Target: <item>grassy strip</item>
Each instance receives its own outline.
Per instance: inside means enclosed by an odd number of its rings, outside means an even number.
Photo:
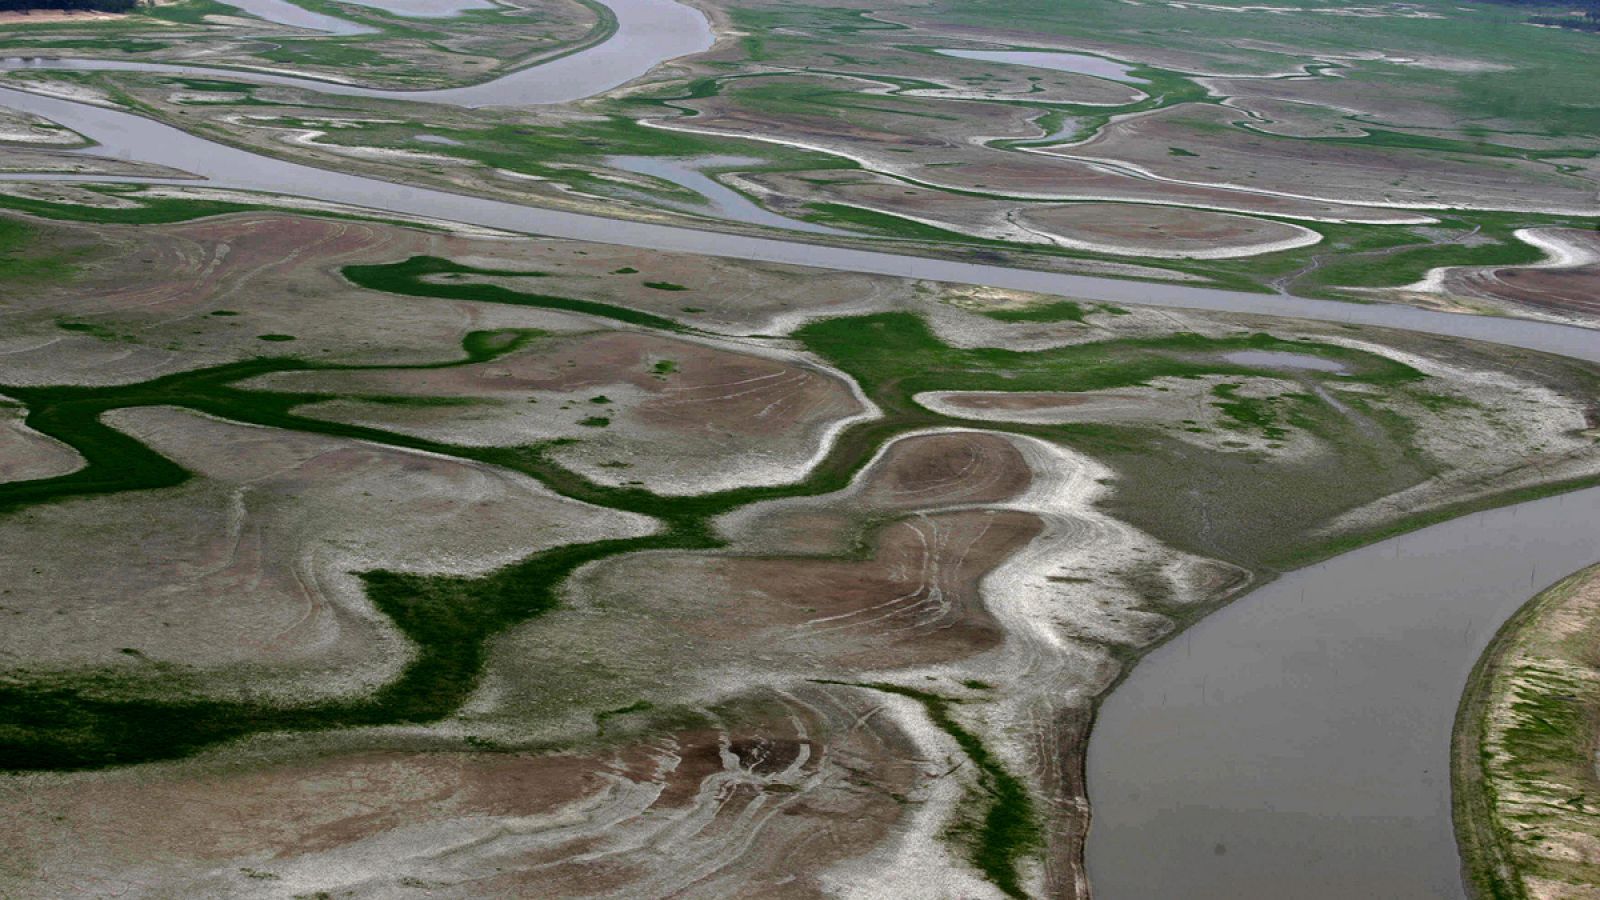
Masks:
[[[424,281],[428,276],[451,275],[469,275],[493,277],[531,277],[543,273],[475,269],[436,257],[416,256],[400,263],[347,267],[343,271],[346,278],[361,287],[402,295],[504,304],[563,310],[593,315],[670,332],[687,333],[694,329],[667,318],[624,307],[584,300],[537,294],[528,294],[495,285],[472,283],[446,283]]]
[[[1526,900],[1527,894],[1519,861],[1518,842],[1499,814],[1497,772],[1491,771],[1488,716],[1495,702],[1507,692],[1515,692],[1518,721],[1504,732],[1504,748],[1512,755],[1502,767],[1550,789],[1561,786],[1560,776],[1550,770],[1581,773],[1593,782],[1592,753],[1597,698],[1593,692],[1550,672],[1536,682],[1526,679],[1531,673],[1507,669],[1509,657],[1542,629],[1544,618],[1600,574],[1600,565],[1573,574],[1532,598],[1501,626],[1476,664],[1464,690],[1455,721],[1451,767],[1453,816],[1467,884],[1479,900]],[[1511,679],[1524,679],[1520,688]]]
[[[955,720],[950,708],[957,702],[940,695],[887,683],[852,685],[910,698],[920,703],[933,723],[953,739],[979,772],[979,786],[988,799],[988,807],[978,824],[957,827],[957,835],[971,841],[971,862],[997,887],[1010,897],[1023,898],[1028,896],[1020,883],[1018,863],[1043,847],[1043,833],[1027,787],[1020,779],[1010,773],[979,738]],[[848,682],[824,682],[832,684],[852,684]]]
[[[982,309],[978,310],[982,315],[995,320],[1008,323],[1036,322],[1040,323],[1067,321],[1081,323],[1085,321],[1087,312],[1081,304],[1071,301],[1060,301],[1046,304],[1008,309]]]
[[[1383,357],[1329,345],[1284,340],[1260,333],[1218,339],[1187,333],[1158,338],[1116,340],[1031,352],[991,348],[957,348],[944,344],[914,314],[897,312],[815,322],[794,332],[808,347],[853,376],[878,402],[909,403],[912,395],[927,390],[1085,391],[1142,384],[1156,377],[1217,374],[1260,375],[1260,368],[1227,362],[1221,354],[1245,349],[1274,350],[1313,355],[1342,363],[1360,381],[1385,385],[1413,381],[1424,377],[1416,370]]]

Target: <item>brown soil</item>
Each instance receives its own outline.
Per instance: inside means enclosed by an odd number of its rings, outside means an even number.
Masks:
[[[1049,233],[1098,245],[1134,250],[1145,247],[1169,251],[1190,251],[1247,247],[1295,238],[1301,233],[1298,229],[1272,221],[1178,207],[1125,204],[1082,203],[1069,205],[1027,208],[1020,218]]]
[[[92,10],[59,10],[38,9],[34,10],[9,11],[0,12],[0,24],[24,25],[68,22],[76,24],[100,21],[113,21],[127,19],[127,14],[103,12]]]
[[[226,423],[175,409],[143,408],[113,412],[107,419],[199,476],[180,487],[68,500],[0,519],[0,540],[17,552],[0,555],[0,578],[6,585],[6,628],[0,631],[0,653],[10,665],[48,669],[108,665],[159,690],[172,674],[158,678],[157,663],[183,667],[206,692],[357,691],[387,679],[408,655],[404,641],[370,612],[353,573],[372,568],[443,572],[481,572],[566,541],[603,537],[629,518],[552,495],[531,480],[493,467],[340,439]],[[70,544],[74,553],[49,552]]]
[[[978,580],[1039,534],[1040,522],[1029,513],[976,511],[920,516],[891,525],[875,537],[868,559],[858,562],[805,559],[727,559],[709,566],[706,573],[719,588],[711,593],[733,602],[713,602],[715,614],[694,629],[708,639],[723,641],[745,634],[763,635],[776,642],[805,644],[818,655],[831,658],[846,671],[895,668],[956,659],[997,646],[1003,635],[981,602]]]
[[[347,396],[383,395],[455,399],[468,402],[445,405],[402,405],[356,399],[331,401],[304,407],[305,414],[477,446],[519,446],[559,437],[577,441],[557,449],[555,459],[594,478],[615,482],[640,480],[660,491],[688,493],[799,478],[829,426],[865,411],[845,381],[815,366],[639,332],[615,331],[545,339],[491,363],[445,369],[286,374],[262,379],[255,384],[294,390],[319,390]]]
[[[34,825],[0,834],[0,894],[19,887],[32,896],[242,896],[257,892],[383,896],[427,887],[429,896],[470,897],[717,895],[818,897],[818,871],[883,839],[905,808],[895,798],[914,792],[927,776],[910,743],[875,710],[876,695],[848,688],[803,687],[783,695],[750,694],[724,705],[726,725],[639,733],[608,748],[546,756],[519,752],[391,751],[337,752],[294,762],[224,757],[195,764],[85,775],[0,780],[0,816]]]
[[[740,523],[737,536],[756,552],[801,555],[837,555],[850,552],[861,521],[892,513],[902,513],[962,504],[1000,503],[1020,495],[1034,478],[1028,464],[1011,442],[997,435],[974,432],[957,432],[917,436],[892,443],[875,464],[865,471],[854,494],[817,503],[780,504],[761,512],[756,524]]]
[[[82,459],[74,450],[29,428],[24,424],[22,410],[4,407],[4,398],[0,398],[0,482],[21,481],[51,477],[68,473],[82,466]]]
[[[1478,268],[1455,270],[1448,274],[1448,285],[1451,290],[1473,296],[1480,296],[1539,311],[1600,323],[1600,264],[1565,268],[1507,267],[1494,269]],[[1571,229],[1561,229],[1561,238],[1584,245],[1593,252],[1600,252],[1600,233]]]
[[[1011,393],[987,393],[953,394],[944,397],[944,402],[958,408],[978,410],[1019,411],[1046,409],[1082,405],[1096,399],[1108,399],[1102,394],[1088,396],[1080,394],[1015,392]]]
[[[880,461],[868,472],[858,499],[861,504],[875,509],[898,510],[935,507],[940,505],[994,503],[1012,499],[1027,489],[1033,475],[1025,459],[1010,440],[995,434],[958,432],[928,435],[899,441],[889,447]]]
[[[1355,201],[1425,205],[1442,203],[1480,207],[1537,210],[1547,208],[1594,209],[1595,183],[1579,174],[1557,174],[1541,163],[1463,158],[1416,150],[1285,139],[1253,133],[1234,124],[1243,114],[1225,107],[1188,104],[1117,122],[1083,145],[1059,150],[1063,156],[1112,159],[1133,163],[1165,177],[1202,183],[1225,182],[1261,189]],[[1172,147],[1184,149],[1189,155],[1170,153]]]

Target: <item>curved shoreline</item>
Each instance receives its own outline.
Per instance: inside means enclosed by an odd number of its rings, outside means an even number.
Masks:
[[[103,60],[91,58],[0,58],[0,71],[35,70],[137,72],[195,77],[221,77],[262,85],[295,88],[333,95],[421,103],[436,103],[469,108],[546,105],[577,101],[616,88],[673,59],[708,50],[716,38],[704,13],[675,0],[608,0],[605,5],[585,3],[602,14],[595,31],[576,44],[531,61],[499,77],[467,86],[424,90],[377,89],[310,76],[293,76],[244,68]]]
[[[1471,896],[1484,900],[1527,897],[1525,879],[1539,874],[1517,867],[1515,838],[1526,833],[1526,825],[1517,835],[1501,827],[1498,803],[1505,788],[1515,793],[1516,785],[1486,764],[1499,756],[1497,769],[1510,769],[1515,761],[1505,733],[1519,726],[1517,720],[1494,722],[1496,712],[1515,714],[1515,708],[1549,699],[1572,707],[1572,714],[1580,720],[1592,719],[1594,698],[1568,695],[1548,684],[1517,682],[1517,663],[1564,662],[1584,666],[1585,661],[1550,657],[1538,660],[1529,659],[1530,644],[1553,636],[1562,626],[1552,620],[1560,616],[1569,601],[1585,602],[1584,594],[1600,592],[1600,566],[1590,566],[1562,579],[1534,595],[1501,626],[1477,662],[1461,696],[1453,737],[1451,773],[1454,823],[1461,852],[1463,877]],[[1547,784],[1547,789],[1568,788],[1582,797],[1586,792],[1583,785]],[[1552,736],[1558,741],[1575,735]],[[1567,798],[1551,798],[1553,804]]]

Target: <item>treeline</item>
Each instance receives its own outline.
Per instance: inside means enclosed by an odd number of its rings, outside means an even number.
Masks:
[[[1542,14],[1530,16],[1528,22],[1536,25],[1553,26],[1591,32],[1600,32],[1600,0],[1572,0],[1572,2],[1562,2],[1550,0],[1490,0],[1501,5],[1523,7],[1539,7],[1547,10],[1553,6],[1559,6],[1573,11],[1563,15]]]
[[[1600,9],[1586,10],[1581,16],[1552,16],[1542,15],[1529,17],[1529,22],[1540,25],[1554,26],[1591,32],[1600,32]]]
[[[87,10],[107,12],[130,12],[137,6],[138,0],[0,0],[0,12],[12,12],[38,10]]]

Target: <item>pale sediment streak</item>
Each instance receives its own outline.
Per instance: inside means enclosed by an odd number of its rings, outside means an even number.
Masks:
[[[1011,772],[1027,782],[1049,829],[1052,816],[1082,816],[1082,798],[1061,795],[1044,784],[1042,773],[1055,769],[1060,760],[1040,756],[1060,749],[1045,733],[1063,708],[1085,708],[1112,683],[1121,667],[1107,646],[1143,647],[1172,628],[1169,618],[1146,609],[1144,599],[1120,577],[1132,560],[1148,566],[1169,585],[1172,605],[1219,599],[1202,588],[1205,570],[1234,572],[1233,585],[1243,584],[1243,570],[1173,551],[1145,534],[1094,509],[1115,473],[1084,455],[1035,438],[1002,435],[1024,454],[1034,478],[1024,494],[1007,501],[951,505],[921,510],[921,514],[957,511],[1016,511],[1034,515],[1045,525],[1041,534],[982,578],[981,600],[1006,635],[1002,647],[960,662],[896,671],[879,679],[923,690],[930,675],[941,682],[974,678],[996,683],[996,696],[981,706],[961,705],[950,709],[993,750]],[[959,797],[937,806],[937,817],[925,810],[907,827],[918,839],[890,843],[825,875],[843,896],[898,897],[926,871],[950,871],[927,845],[948,827]],[[908,433],[886,443],[848,491],[854,490],[894,443],[920,436],[958,433],[999,434],[972,429],[940,428]],[[1022,874],[1031,891],[1047,891],[1045,868],[1026,862]],[[940,746],[929,722],[915,730],[924,746]],[[902,715],[926,718],[916,707],[901,704]],[[726,531],[743,519],[735,514],[720,523]]]
[[[1558,228],[1519,228],[1512,233],[1516,238],[1544,253],[1546,258],[1534,264],[1511,266],[1449,266],[1430,269],[1421,280],[1405,286],[1384,290],[1400,292],[1443,294],[1449,293],[1448,279],[1452,274],[1503,268],[1538,269],[1561,269],[1600,264],[1600,240],[1588,246],[1563,236]]]

